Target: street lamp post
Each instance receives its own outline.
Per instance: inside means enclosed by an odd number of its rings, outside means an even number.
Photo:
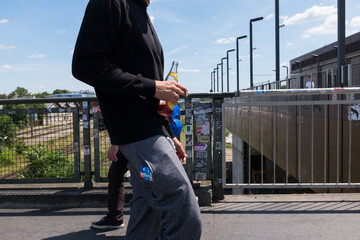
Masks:
[[[280,43],[279,38],[280,40],[279,27],[279,0],[275,0],[275,36],[276,47],[275,45],[276,53],[276,62],[275,66],[276,74],[276,88],[278,89],[281,87],[279,86],[280,80]]]
[[[257,17],[259,18],[250,19],[249,25],[250,29],[250,86],[252,89],[253,85],[253,50],[252,33],[252,23],[258,21],[263,20],[263,17]]]
[[[229,53],[235,51],[235,49],[230,49],[232,50],[228,50],[227,53],[227,58],[226,56],[227,60],[227,92],[229,92]]]
[[[216,87],[215,82],[216,84],[215,78],[216,68],[214,68],[213,73],[214,78],[213,76],[214,80],[214,83],[213,81],[214,87],[213,88],[214,90],[212,91],[216,92]]]
[[[281,67],[286,68],[287,72],[286,78],[287,86],[288,90],[290,88],[289,75],[289,67],[287,66],[283,66]]]
[[[346,13],[345,4],[345,0],[338,0],[338,15],[337,13],[338,19],[338,50],[338,57],[337,86],[340,86],[342,82],[342,76],[344,76],[343,82],[344,86],[348,86],[348,81],[346,76],[345,78],[345,75],[342,70],[342,67],[346,65],[346,58],[345,54],[346,50],[346,43],[345,39],[346,35],[346,16],[345,18]]]
[[[242,35],[244,36],[237,37],[236,46],[236,55],[237,71],[237,92],[239,92],[239,69],[240,71],[239,66],[239,60],[240,62],[239,57],[240,51],[239,44],[239,40],[247,37],[246,35]]]
[[[219,65],[220,65],[222,64],[217,64],[217,92],[219,92]]]
[[[224,75],[223,70],[223,60],[227,59],[225,57],[221,59],[221,85],[222,89],[221,87],[221,92],[224,92],[223,87],[223,73]]]

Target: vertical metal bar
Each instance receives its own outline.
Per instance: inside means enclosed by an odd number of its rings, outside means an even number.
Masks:
[[[289,107],[287,108],[286,117],[286,183],[288,183],[289,171],[289,136],[288,138],[289,134],[289,128],[288,124],[289,116],[288,117],[289,113]]]
[[[222,142],[225,144],[222,144],[222,179],[222,187],[225,188],[226,184],[226,150],[226,146],[225,141],[226,143],[225,136],[225,130],[226,126],[223,126]],[[227,111],[223,103],[222,108],[222,121],[224,125],[226,122],[225,118],[226,114],[226,110]],[[239,181],[235,182],[238,183],[239,183]],[[214,120],[215,122],[215,118],[214,116]],[[214,113],[215,115],[215,112]],[[234,165],[234,162],[233,163]]]
[[[279,27],[280,29],[279,4],[279,0],[275,0],[275,47],[276,51],[275,62],[276,82],[276,89],[280,89],[280,32]]]
[[[249,158],[248,156],[248,182],[250,185],[251,181],[251,175],[252,177],[251,170],[251,123],[250,125],[251,121],[251,106],[249,106],[248,111],[248,152],[249,150],[248,154]]]
[[[214,121],[213,121],[215,125],[214,130],[214,138],[213,140],[215,148],[213,152],[213,164],[209,168],[208,172],[213,173],[212,182],[213,199],[218,200],[224,200],[224,190],[222,187],[222,175],[223,177],[222,161],[226,161],[226,154],[225,129],[223,120],[225,120],[222,107],[224,101],[223,98],[213,98],[213,111]],[[211,141],[207,143],[211,147]],[[207,155],[211,155],[209,151]],[[194,162],[196,158],[194,155]],[[226,171],[225,173],[225,180],[226,178]],[[210,179],[211,179],[211,175],[209,175]]]
[[[273,110],[273,163],[274,161],[273,168],[274,177],[273,182],[275,185],[276,181],[276,125],[277,113],[277,109],[274,105]]]
[[[185,166],[185,170],[189,179],[192,184],[193,182],[193,166],[192,162],[193,156],[193,149],[192,120],[192,114],[191,99],[192,98],[189,97],[185,98],[185,139],[186,145],[185,149],[188,156],[186,160]],[[215,120],[216,119],[213,119],[213,125]]]
[[[314,181],[314,105],[311,105],[312,116],[311,125],[311,182],[313,185]]]
[[[349,153],[348,151],[349,157],[349,177],[348,182],[350,185],[351,181],[351,171],[352,157],[351,159],[352,155],[352,119],[349,119]]]
[[[326,182],[327,174],[327,130],[328,132],[327,125],[328,118],[327,114],[328,106],[326,105],[324,105],[325,112],[324,115],[324,185],[327,181]]]
[[[264,182],[264,159],[263,142],[264,142],[263,139],[264,139],[263,136],[263,107],[260,108],[261,116],[261,184],[265,183]]]
[[[84,101],[82,105],[83,105],[83,132],[84,152],[84,168],[85,174],[84,172],[85,178],[84,187],[85,189],[89,189],[93,187],[92,179],[91,166],[91,150],[90,137],[91,139],[90,130],[90,123],[89,106],[89,102],[85,101]]]
[[[338,32],[337,30],[338,42],[337,41],[338,49],[337,48],[338,55],[338,61],[337,65],[338,73],[338,80],[337,78],[338,85],[336,86],[340,86],[342,73],[342,66],[346,66],[346,58],[345,54],[346,50],[346,13],[345,0],[338,0],[337,3],[337,7],[338,11],[337,18]],[[346,84],[348,84],[346,79],[344,79],[345,81],[343,82],[345,86],[349,86]]]
[[[79,181],[81,180],[80,167],[81,156],[80,149],[80,127],[79,114],[79,110],[78,108],[73,111],[73,140],[74,148],[73,146],[74,156],[74,165],[75,177],[74,175],[75,181]]]
[[[347,76],[348,80],[348,85],[349,87],[352,86],[353,82],[352,81],[352,64],[349,64],[348,67],[348,72]]]
[[[299,105],[299,113],[298,130],[298,175],[299,183],[301,183],[301,132],[302,116],[301,105]]]
[[[93,126],[94,144],[94,159],[95,177],[95,182],[99,182],[101,177],[100,159],[100,153],[99,144],[100,146],[99,136],[100,132],[99,131],[99,115],[97,112],[93,112]]]
[[[340,105],[337,105],[337,183],[339,183],[339,174],[340,170],[339,172],[340,150]]]

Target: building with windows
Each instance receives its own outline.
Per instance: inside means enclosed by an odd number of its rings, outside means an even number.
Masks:
[[[343,67],[343,75],[338,80],[337,65],[337,55],[338,57],[337,41],[291,60],[290,63],[290,88],[304,88],[307,81],[310,77],[316,88],[320,88],[335,87],[341,85],[336,83],[344,83],[344,78],[348,79],[349,86],[360,86],[360,32],[359,32],[346,38],[346,66]]]

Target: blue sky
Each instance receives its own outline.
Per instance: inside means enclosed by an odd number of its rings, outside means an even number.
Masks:
[[[210,73],[226,54],[227,50],[235,48],[235,37],[249,34],[249,19],[263,16],[264,20],[253,23],[254,67],[254,84],[275,79],[275,67],[274,0],[254,0],[250,1],[234,0],[151,0],[148,12],[152,19],[165,53],[165,74],[169,70],[172,60],[179,61],[179,81],[187,87],[190,92],[208,92],[210,88]],[[0,0],[0,93],[9,93],[19,86],[27,88],[32,94],[45,91],[51,92],[55,89],[82,90],[92,90],[92,88],[74,79],[71,74],[71,58],[77,35],[88,0]],[[281,65],[287,65],[290,60],[298,56],[331,43],[337,40],[337,0],[280,0],[280,23],[286,25],[280,29]],[[346,0],[346,34],[350,35],[360,31],[360,0]],[[247,88],[249,84],[249,39],[242,39],[240,43],[240,88]],[[236,73],[235,52],[230,54],[230,91],[236,91]],[[285,79],[286,69],[281,67],[281,77]]]

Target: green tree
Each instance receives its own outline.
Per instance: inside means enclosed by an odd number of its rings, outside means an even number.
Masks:
[[[65,89],[61,90],[62,89],[57,89],[53,91],[53,94],[60,94],[69,93],[70,91]]]
[[[7,99],[7,95],[5,94],[0,94],[0,99]]]
[[[12,114],[10,115],[13,120],[13,123],[20,127],[21,126],[26,126],[28,122],[28,119],[27,114]],[[4,104],[3,109],[11,110],[20,109],[25,109],[28,107],[24,104],[16,104],[14,105],[5,105]]]
[[[20,96],[29,96],[30,94],[27,89],[21,87],[17,87],[14,91],[9,94],[8,97],[10,99],[16,94],[18,94]]]
[[[7,139],[3,140],[5,139],[1,140],[1,146],[11,146],[15,140],[16,138],[16,133],[18,130],[17,126],[13,123],[13,119],[7,115],[1,115],[0,118],[0,137],[5,138]]]
[[[37,98],[44,98],[48,96],[48,95],[52,95],[51,94],[45,91],[41,93],[32,94],[34,95],[32,96],[35,96]]]

